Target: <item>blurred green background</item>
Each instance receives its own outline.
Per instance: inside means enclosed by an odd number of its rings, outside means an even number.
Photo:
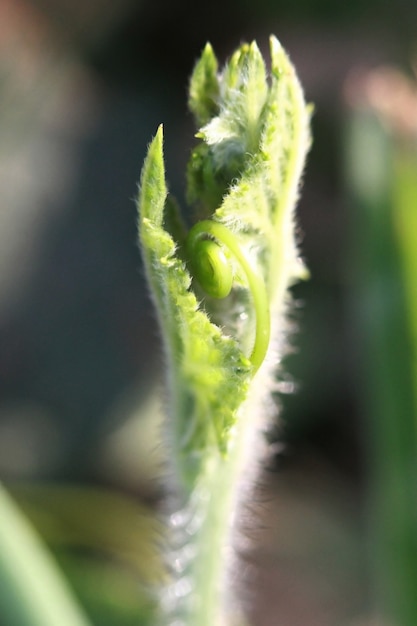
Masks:
[[[136,242],[135,194],[146,147],[161,121],[165,127],[165,148],[170,189],[184,203],[184,173],[194,131],[186,105],[187,82],[195,60],[208,39],[222,62],[241,41],[256,39],[267,57],[269,33],[277,34],[297,68],[308,100],[314,103],[313,138],[299,208],[301,250],[311,272],[311,280],[294,288],[295,307],[291,315],[291,350],[280,383],[281,420],[270,432],[272,456],[262,484],[257,538],[247,562],[260,570],[251,610],[254,626],[363,626],[373,624],[372,578],[368,571],[369,427],[363,384],[360,301],[357,279],[362,271],[360,251],[369,244],[358,237],[357,204],[345,170],[352,112],[344,87],[349,76],[392,62],[408,72],[416,49],[417,2],[413,1],[356,0],[349,3],[265,0],[199,3],[138,0],[0,0],[0,476],[51,546],[97,626],[149,624],[154,598],[145,590],[163,575],[152,548],[159,532],[153,515],[165,496],[161,482],[165,450],[160,446],[160,415],[166,405],[163,378],[163,355]]]

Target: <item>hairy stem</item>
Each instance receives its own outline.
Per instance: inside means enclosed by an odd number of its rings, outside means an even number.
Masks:
[[[245,509],[250,499],[259,469],[258,462],[263,455],[261,451],[264,445],[258,430],[258,423],[253,412],[261,410],[264,378],[260,377],[253,385],[251,396],[239,411],[239,426],[234,443],[227,458],[213,457],[207,463],[184,506],[169,517],[174,548],[170,561],[175,573],[175,582],[165,590],[164,596],[170,617],[169,624],[183,624],[189,626],[196,624],[206,626],[243,623],[233,590],[236,585],[236,570],[233,566],[239,558],[238,545],[243,529],[242,519],[248,515]]]

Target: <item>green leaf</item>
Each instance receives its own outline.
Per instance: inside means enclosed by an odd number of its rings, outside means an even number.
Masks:
[[[168,356],[173,375],[171,389],[171,396],[177,419],[174,425],[174,441],[180,473],[187,485],[195,473],[195,465],[200,463],[204,450],[211,446],[225,454],[227,446],[227,435],[235,421],[237,408],[244,399],[250,375],[250,364],[241,351],[237,341],[223,334],[218,326],[212,323],[206,313],[199,308],[195,294],[190,290],[191,278],[182,259],[176,253],[176,244],[163,225],[166,191],[162,147],[162,128],[160,128],[149,148],[143,169],[139,199],[139,232],[144,259],[161,323],[167,342]]]

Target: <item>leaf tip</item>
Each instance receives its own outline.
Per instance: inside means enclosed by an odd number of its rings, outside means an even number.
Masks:
[[[206,57],[215,58],[215,56],[213,48],[210,42],[207,42],[203,50],[202,57]]]
[[[284,49],[282,45],[276,36],[271,35],[269,40],[270,44],[271,68],[272,74],[278,76],[282,74],[284,69],[283,65],[286,57]]]
[[[154,140],[155,139],[158,143],[163,144],[164,129],[163,124],[162,122],[158,127],[157,130]]]
[[[271,35],[269,39],[270,43],[270,46],[271,54],[275,54],[282,50],[282,46],[280,42],[276,36],[275,35]]]

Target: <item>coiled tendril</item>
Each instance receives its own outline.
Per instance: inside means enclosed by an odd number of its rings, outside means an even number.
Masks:
[[[264,359],[269,345],[270,333],[270,318],[268,297],[262,277],[254,270],[249,259],[241,248],[236,238],[223,224],[210,220],[202,220],[192,227],[186,238],[186,249],[188,261],[193,275],[207,294],[215,298],[221,299],[227,297],[231,290],[234,276],[231,265],[224,251],[223,247],[230,251],[237,261],[245,274],[255,310],[256,322],[254,344],[249,358],[256,373]]]

